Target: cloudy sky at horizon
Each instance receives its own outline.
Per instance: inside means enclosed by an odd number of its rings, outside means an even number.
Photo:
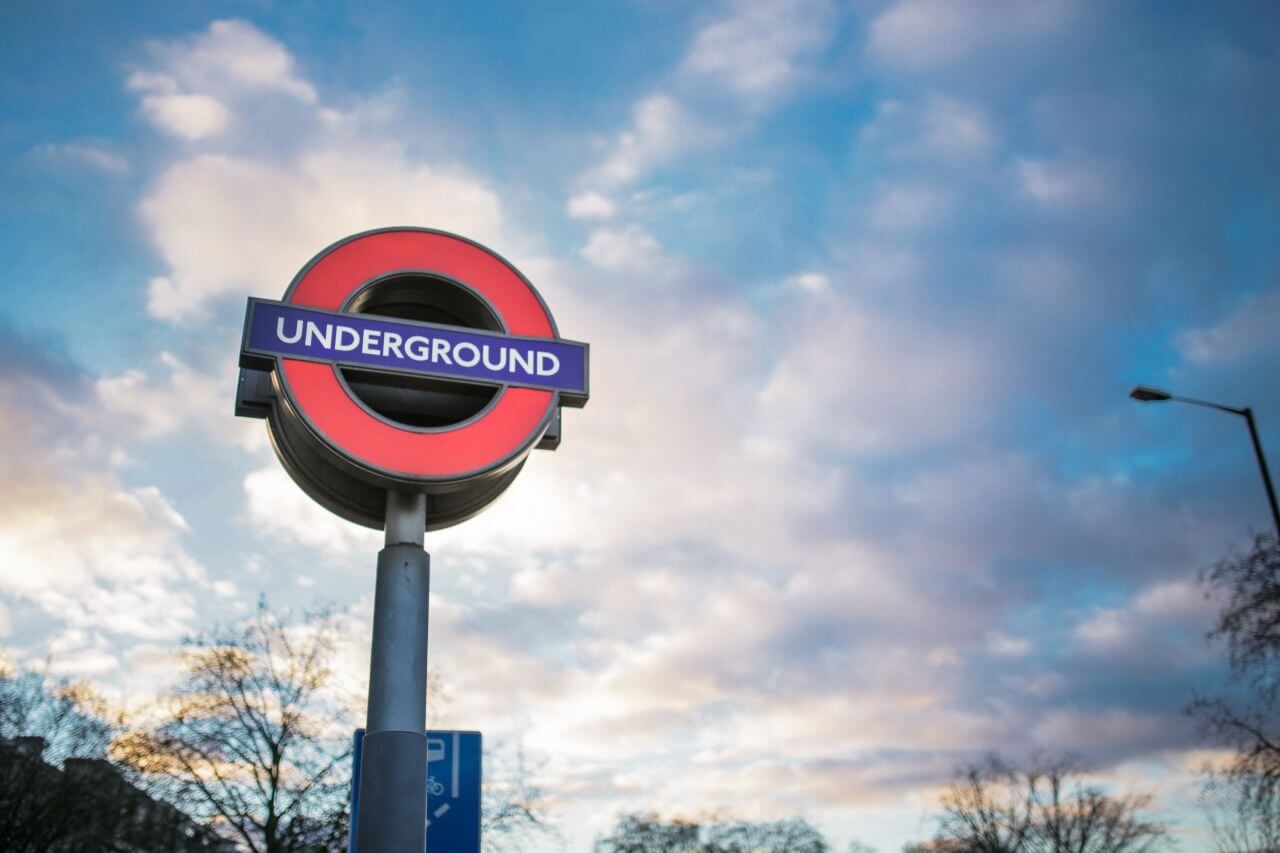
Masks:
[[[432,665],[449,688],[440,722],[524,742],[574,849],[585,849],[621,809],[808,816],[841,845],[856,837],[889,851],[932,834],[924,815],[955,762],[985,752],[1071,751],[1108,779],[1154,789],[1185,850],[1208,849],[1194,805],[1194,772],[1207,755],[1182,707],[1223,678],[1197,571],[1271,525],[1247,435],[1239,418],[1176,404],[1139,406],[1125,395],[1139,381],[1256,410],[1265,446],[1280,449],[1280,156],[1280,15],[1264,4],[810,0],[513,4],[137,3],[127,14],[56,0],[10,7],[0,39],[0,263],[0,644],[14,660],[139,696],[165,683],[179,639],[245,613],[263,593],[281,609],[333,602],[366,629],[378,535],[330,517],[298,492],[272,455],[262,423],[231,417],[244,297],[277,297],[308,258],[343,235],[394,224],[441,228],[475,238],[515,262],[545,297],[564,336],[592,343],[592,401],[567,415],[561,449],[535,455],[508,494],[477,520],[433,536]]]

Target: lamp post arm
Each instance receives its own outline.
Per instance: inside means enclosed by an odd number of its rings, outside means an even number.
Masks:
[[[1242,409],[1202,400],[1175,395],[1170,395],[1169,399],[1218,410],[1246,417],[1251,419],[1250,411],[1248,408]]]
[[[1271,511],[1278,536],[1280,536],[1280,510],[1264,453],[1262,447],[1251,408],[1246,407],[1241,413],[1246,419],[1269,501]]]

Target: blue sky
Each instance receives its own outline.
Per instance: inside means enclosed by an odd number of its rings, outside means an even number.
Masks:
[[[640,0],[591,4],[248,3],[20,4],[0,36],[0,252],[4,294],[0,314],[0,641],[14,660],[92,679],[125,701],[140,701],[170,678],[177,639],[247,610],[263,592],[280,608],[333,601],[351,622],[345,673],[363,678],[376,535],[331,518],[296,491],[272,456],[261,424],[231,417],[237,341],[245,296],[277,297],[312,254],[345,234],[387,225],[436,226],[475,238],[515,261],[546,297],[565,336],[592,342],[593,400],[567,416],[561,450],[535,456],[510,492],[480,519],[433,536],[432,664],[450,694],[433,708],[441,722],[523,741],[541,770],[571,848],[584,849],[620,809],[807,815],[841,843],[855,836],[888,850],[932,832],[924,817],[953,763],[989,749],[1074,751],[1108,780],[1156,789],[1185,849],[1207,848],[1193,803],[1195,769],[1211,757],[1180,708],[1223,677],[1196,571],[1270,524],[1243,422],[1178,404],[1140,407],[1125,395],[1139,381],[1256,410],[1266,446],[1280,449],[1280,297],[1279,16],[1266,4],[742,0],[698,5]]]

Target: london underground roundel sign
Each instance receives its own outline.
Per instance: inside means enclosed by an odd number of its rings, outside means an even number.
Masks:
[[[552,314],[529,282],[509,263],[485,247],[455,235],[427,229],[391,228],[358,234],[326,248],[300,271],[280,301],[249,299],[242,342],[236,414],[266,418],[273,446],[290,475],[311,497],[343,517],[375,528],[383,525],[388,489],[426,493],[429,529],[455,524],[484,508],[510,484],[533,448],[555,449],[560,437],[560,406],[582,407],[588,398],[588,345],[560,338]]]

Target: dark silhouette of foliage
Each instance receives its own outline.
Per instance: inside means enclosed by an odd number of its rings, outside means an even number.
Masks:
[[[102,755],[110,738],[110,725],[81,709],[74,686],[66,682],[51,682],[45,674],[18,670],[6,663],[0,664],[0,848],[13,851],[45,851],[73,838],[87,817],[76,789],[57,767],[44,761],[46,755],[59,766],[68,758]]]
[[[41,853],[78,839],[80,826],[90,817],[76,785],[57,768],[44,762],[40,756],[41,738],[25,737],[19,741],[0,741],[0,849],[17,853]]]
[[[227,849],[219,837],[204,830],[168,803],[155,801],[128,783],[118,768],[102,758],[117,723],[106,719],[104,706],[85,685],[53,680],[42,674],[0,667],[0,849],[17,853],[46,853],[50,851],[113,850],[199,851]]]

